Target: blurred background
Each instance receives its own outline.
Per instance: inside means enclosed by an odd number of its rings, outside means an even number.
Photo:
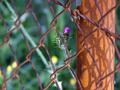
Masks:
[[[54,17],[56,15],[61,11],[64,9],[60,6],[56,5],[52,0],[32,0],[32,9],[28,6],[27,8],[26,2],[27,4],[27,0],[4,0],[0,1],[0,88],[2,88],[3,78],[3,72],[6,76],[6,78],[9,78],[12,74],[16,73],[16,74],[15,78],[11,79],[7,82],[7,90],[38,90],[38,81],[32,66],[30,63],[27,63],[22,66],[17,73],[15,72],[16,67],[20,64],[25,60],[26,56],[29,52],[29,50],[33,48],[37,45],[42,34],[46,32],[50,26],[50,23]],[[59,40],[58,33],[61,35],[63,35],[64,29],[66,27],[70,27],[71,31],[68,38],[68,44],[69,50],[72,55],[75,54],[76,50],[76,30],[75,26],[70,17],[69,13],[65,12],[58,18],[57,23],[55,28],[58,32],[57,34],[56,31],[55,30],[51,31],[45,38],[45,44],[49,52],[51,60],[55,66],[55,67],[59,67],[64,64],[64,60],[67,58],[63,49],[64,49],[62,44]],[[51,68],[47,65],[50,63],[49,57],[46,52],[44,48],[40,48],[32,54],[31,60],[38,73],[42,83],[44,87],[50,82],[50,75],[52,72]],[[76,90],[76,82],[75,80],[67,69],[66,69],[61,72],[57,74],[57,77],[59,85],[64,89],[62,90]],[[116,9],[116,32],[120,34],[120,7]],[[120,73],[116,73],[115,76],[115,90],[120,90]],[[76,63],[74,59],[71,64],[72,68],[76,71],[75,63]],[[48,90],[57,90],[56,85],[52,85]],[[10,38],[6,38],[6,33],[10,32],[14,28],[16,29],[15,30],[10,33]],[[116,39],[116,43],[119,48],[120,48],[120,42]],[[73,10],[76,6],[76,5],[74,1],[72,6]],[[16,19],[20,17],[20,23],[19,21],[15,23],[16,20]],[[40,24],[36,23],[35,17],[37,17],[37,19]],[[115,64],[119,60],[115,57]],[[20,25],[16,28],[14,24]],[[64,3],[65,3],[64,0],[59,0]],[[54,12],[52,12],[52,9],[54,9]]]
[[[50,23],[54,16],[58,14],[58,13],[64,9],[60,6],[56,5],[51,0],[49,4],[47,0],[32,0],[32,10],[27,9],[29,11],[26,11],[26,7],[27,0],[3,0],[0,4],[0,43],[2,43],[8,38],[5,38],[7,32],[13,29],[14,27],[14,23],[18,16],[22,17],[21,18],[22,25],[11,33],[10,36],[9,42],[4,44],[0,49],[0,66],[2,71],[7,75],[6,78],[10,77],[17,65],[23,62],[24,61],[26,56],[29,52],[28,47],[27,49],[26,41],[28,41],[29,47],[32,48],[39,44],[38,42],[41,35],[42,34],[46,32],[50,26]],[[14,79],[10,79],[7,83],[7,90],[20,90],[24,88],[23,90],[38,90],[38,82],[35,74],[32,68],[31,64],[27,63],[20,68],[18,73],[19,75]],[[45,48],[40,48],[38,52],[34,52],[32,55],[31,60],[33,63],[38,72],[40,77],[43,84],[43,86],[45,86],[49,83],[50,79],[50,74],[52,73],[51,68],[46,65],[50,63],[50,62],[49,58],[44,49]],[[51,31],[45,38],[45,44],[49,51],[51,58],[51,59],[55,65],[55,67],[59,67],[64,63],[65,58],[66,60],[65,53],[62,48],[62,44],[57,44],[59,43],[59,39],[55,31]],[[76,31],[74,23],[72,23],[70,16],[67,12],[61,15],[61,16],[57,21],[56,28],[59,32],[62,35],[65,27],[69,27],[71,30],[69,37],[69,49],[71,53],[75,54],[76,50],[76,44],[75,40],[76,36]],[[60,85],[62,85],[63,90],[75,90],[76,85],[76,82],[72,77],[67,69],[63,70],[65,71],[59,73],[58,76],[58,81]],[[38,27],[34,19],[35,14],[38,19],[40,24],[41,30]],[[1,72],[0,74],[0,86],[2,86],[3,79],[2,74]],[[56,86],[52,85],[49,89],[50,90],[57,90]],[[54,10],[54,14],[50,12],[51,6]],[[72,66],[75,70],[75,62],[73,62]],[[65,3],[64,0],[60,0],[64,3]],[[23,37],[26,36],[27,40]],[[32,15],[32,11],[35,12]],[[46,61],[48,62],[46,64],[45,60]],[[25,35],[21,34],[24,33]],[[73,7],[75,6],[74,4]]]

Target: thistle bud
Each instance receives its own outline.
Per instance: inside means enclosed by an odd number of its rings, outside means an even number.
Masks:
[[[64,30],[64,34],[63,32],[65,42],[68,41],[71,30],[69,27],[65,27]]]
[[[64,34],[69,34],[71,31],[72,30],[68,27],[65,27],[64,30]]]

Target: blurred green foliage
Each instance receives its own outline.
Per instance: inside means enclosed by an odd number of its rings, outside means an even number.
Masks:
[[[120,34],[120,8],[119,6],[116,10],[116,33],[119,34]],[[120,88],[120,79],[119,75],[120,77],[120,72],[116,72],[118,73],[115,73],[115,90],[119,90]],[[120,41],[118,40],[116,40],[116,44],[120,52]],[[115,63],[119,62],[118,61],[117,55],[115,58]]]
[[[42,32],[39,31],[36,23],[31,13],[26,13],[26,15],[22,23],[26,31],[35,43],[38,45],[38,41],[41,35],[42,34],[46,32],[50,26],[50,23],[54,17],[50,11],[50,7],[53,6],[55,11],[55,15],[57,15],[63,8],[52,3],[52,1],[48,4],[47,0],[43,1],[44,0],[32,0],[32,8],[38,19],[42,29]],[[10,38],[9,43],[5,43],[0,49],[0,65],[5,73],[6,73],[7,77],[9,77],[14,68],[12,67],[12,63],[16,61],[21,64],[25,59],[25,58],[29,51],[27,47],[26,46],[26,40],[25,40],[23,35],[22,34],[21,28],[17,28],[10,36]],[[16,14],[20,16],[24,15],[26,11],[25,7],[27,1],[25,0],[3,0],[0,4],[0,13],[1,17],[0,22],[0,43],[2,43],[6,34],[11,27],[13,27],[15,19],[15,15],[10,11],[10,7],[7,7],[7,4],[3,1],[7,1],[10,5]],[[38,82],[34,71],[32,68],[31,64],[27,64],[23,65],[19,70],[18,75],[19,76],[14,79],[10,79],[7,83],[7,90],[38,90]],[[56,68],[64,63],[65,56],[63,50],[57,44],[57,35],[55,31],[52,31],[46,36],[45,41],[45,45],[47,46],[51,56],[56,56],[57,60],[56,65]],[[70,35],[69,44],[69,48],[71,52],[71,53],[75,53],[76,49],[75,40],[76,32],[75,25],[72,23],[68,13],[65,13],[61,15],[61,17],[57,20],[56,29],[61,33],[63,33],[63,30],[65,26],[66,26],[70,27],[72,31]],[[43,84],[43,86],[45,86],[49,83],[50,79],[50,73],[51,75],[50,67],[46,67],[41,60],[41,57],[36,54],[36,52],[35,51],[32,55],[32,59],[31,60],[35,66],[35,67],[39,73],[39,75]],[[75,82],[71,75],[70,74],[66,68],[64,71],[58,74],[58,80],[63,86],[63,90],[72,90],[76,88]],[[38,50],[42,51],[42,52],[46,59],[48,63],[50,62],[43,47]],[[54,84],[48,89],[51,90],[57,90],[57,89]],[[0,78],[0,87],[1,89],[3,79],[1,75]],[[75,61],[72,65],[75,70]],[[29,41],[30,47],[30,48],[34,48],[33,47]],[[10,45],[11,45],[13,50],[11,50]]]

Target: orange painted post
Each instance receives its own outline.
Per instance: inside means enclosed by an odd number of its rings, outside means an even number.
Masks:
[[[114,47],[110,40],[104,32],[97,28],[97,30],[92,34],[84,40],[85,43],[82,53],[80,53],[77,59],[77,74],[82,85],[83,90],[114,90],[114,76],[113,74],[100,81],[100,79],[114,70],[114,56],[115,52],[114,51]],[[95,22],[98,23],[98,20],[108,11],[113,7],[115,6],[115,1],[117,0],[82,0],[82,4],[79,9],[81,13]],[[80,20],[80,24],[79,24],[83,32],[83,36],[78,30],[77,35],[77,49],[79,50],[82,46],[81,42],[84,37],[89,33],[95,29],[96,27],[90,23],[86,20],[82,18]],[[107,28],[109,31],[114,32],[115,32],[115,10],[112,10],[107,16],[103,18],[99,24],[101,28]],[[93,61],[93,56],[95,61],[94,63]],[[77,90],[80,90],[79,86]],[[95,63],[96,61],[96,65]]]

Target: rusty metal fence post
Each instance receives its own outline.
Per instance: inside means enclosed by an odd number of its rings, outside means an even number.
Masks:
[[[112,10],[107,16],[106,14],[111,8],[115,6],[115,0],[83,0],[82,3],[83,4],[79,7],[78,8],[81,13],[86,16],[87,20],[86,20],[83,18],[80,19],[79,26],[81,27],[82,33],[78,31],[77,36],[77,47],[78,51],[81,47],[82,49],[82,44],[84,44],[84,49],[81,54],[79,54],[77,62],[77,73],[82,85],[83,90],[114,90],[114,74],[112,74],[102,80],[100,79],[103,77],[108,74],[114,70],[114,55],[115,55],[114,51],[114,47],[112,43],[109,35],[104,32],[106,28],[111,32],[114,33],[115,31],[115,10]],[[82,39],[91,32],[95,32],[90,35],[86,39],[83,43],[81,43]],[[114,39],[112,39],[113,41],[114,43]],[[78,89],[79,90],[80,90],[79,86]],[[103,27],[104,29],[104,30],[102,29]]]

